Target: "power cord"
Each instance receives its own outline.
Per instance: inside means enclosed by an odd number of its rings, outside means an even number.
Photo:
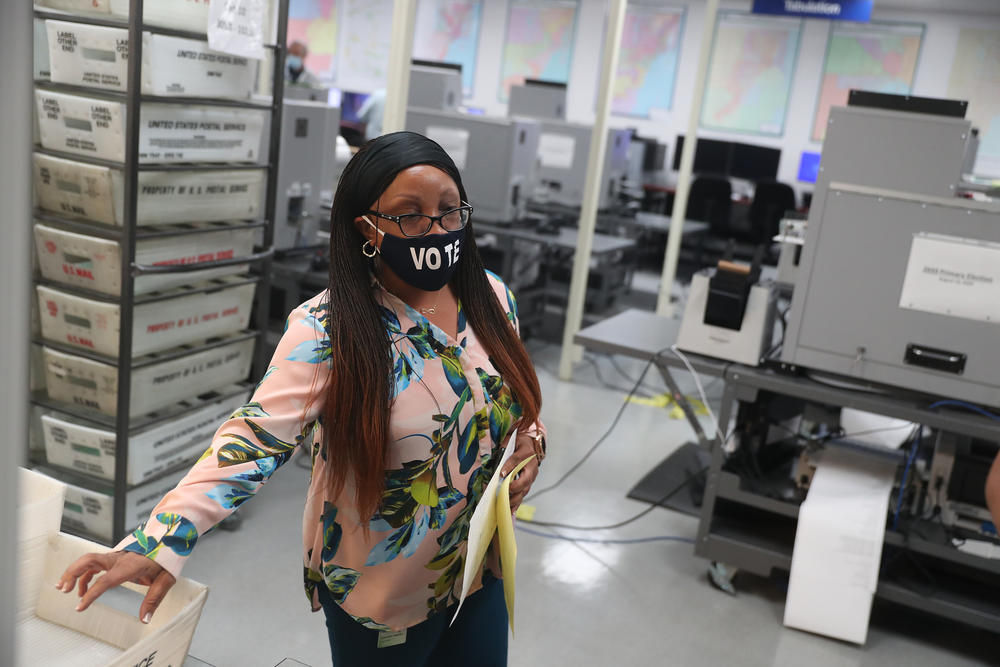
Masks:
[[[715,433],[722,442],[726,442],[726,439],[721,430],[717,419],[709,404],[709,402],[699,376],[686,356],[677,348],[676,343],[669,348],[673,354],[679,358],[693,377],[702,402],[712,421]]]
[[[554,522],[546,522],[520,519],[530,525],[554,528],[562,528],[583,531],[609,530],[619,528],[632,523],[645,516],[668,500],[692,481],[698,478],[708,470],[709,466],[705,466],[695,474],[688,476],[662,497],[652,503],[646,508],[634,516],[614,524],[599,526],[579,526]]]
[[[569,477],[582,466],[597,449],[610,435],[616,427],[626,409],[630,403],[630,399],[634,396],[646,375],[655,362],[670,347],[659,350],[649,359],[639,377],[626,397],[608,429],[585,454],[581,459],[568,470],[553,484],[526,496],[524,500],[534,499],[559,487]]]
[[[983,416],[993,420],[1000,421],[1000,416],[971,403],[959,400],[951,399],[936,401],[929,406],[928,409],[935,409],[946,406],[953,407],[958,407],[975,412]]]
[[[913,427],[915,434],[915,439],[905,465],[897,496],[895,509],[893,515],[892,530],[896,531],[898,526],[898,522],[903,502],[903,498],[907,483],[910,470],[920,446],[921,440],[922,425],[918,424]]]
[[[529,534],[545,538],[556,539],[573,542],[577,542],[603,544],[637,544],[664,541],[673,541],[694,544],[695,540],[691,538],[679,536],[658,536],[643,538],[621,539],[601,539],[581,537],[573,537],[533,530],[518,523],[517,528],[522,531]]]

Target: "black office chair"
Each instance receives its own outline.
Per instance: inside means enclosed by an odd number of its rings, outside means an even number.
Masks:
[[[780,222],[787,211],[794,211],[796,207],[795,191],[788,184],[776,181],[762,181],[755,185],[754,197],[750,207],[748,216],[750,228],[746,240],[756,244],[767,243],[780,231]]]
[[[710,233],[715,236],[730,237],[730,224],[732,187],[728,179],[720,176],[700,175],[694,179],[690,189],[686,213],[686,219],[708,222]]]

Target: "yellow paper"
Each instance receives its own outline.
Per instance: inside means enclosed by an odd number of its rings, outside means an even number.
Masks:
[[[506,462],[514,452],[516,441],[516,428],[511,434],[500,460],[493,475],[485,487],[482,498],[470,519],[466,557],[464,567],[463,582],[457,607],[451,623],[456,619],[467,596],[476,574],[482,566],[486,553],[496,531],[496,499],[497,491],[501,484],[501,473]]]
[[[525,521],[533,521],[536,510],[536,506],[523,503],[518,508],[515,513],[516,518]]]
[[[506,477],[497,492],[495,513],[496,517],[503,582],[504,594],[507,608],[510,627],[513,635],[514,623],[515,573],[517,550],[513,527],[512,512],[510,506],[510,483],[525,466],[536,455],[531,455],[518,464]]]

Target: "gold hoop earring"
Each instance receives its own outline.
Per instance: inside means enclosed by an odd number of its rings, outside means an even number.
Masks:
[[[366,257],[370,258],[374,257],[377,252],[377,248],[371,242],[366,240],[362,246],[362,254]],[[372,246],[369,253],[368,246]]]

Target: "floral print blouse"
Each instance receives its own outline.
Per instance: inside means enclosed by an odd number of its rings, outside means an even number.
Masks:
[[[329,303],[325,291],[293,310],[267,372],[250,399],[219,428],[209,449],[183,479],[156,506],[148,520],[117,546],[153,559],[177,577],[199,538],[256,493],[302,442],[312,447],[312,472],[303,519],[305,589],[314,611],[320,609],[316,587],[325,585],[339,605],[356,620],[371,629],[399,630],[416,624],[456,603],[461,590],[470,519],[501,457],[502,446],[522,411],[465,319],[460,303],[456,339],[377,284],[373,285],[392,344],[395,384],[390,425],[392,442],[386,466],[383,498],[375,517],[358,517],[350,480],[338,497],[329,497],[320,435],[322,400],[310,400],[328,379],[331,346],[328,334]],[[489,273],[490,282],[513,327],[517,327],[515,298],[498,277]],[[481,568],[470,590],[481,588]]]

